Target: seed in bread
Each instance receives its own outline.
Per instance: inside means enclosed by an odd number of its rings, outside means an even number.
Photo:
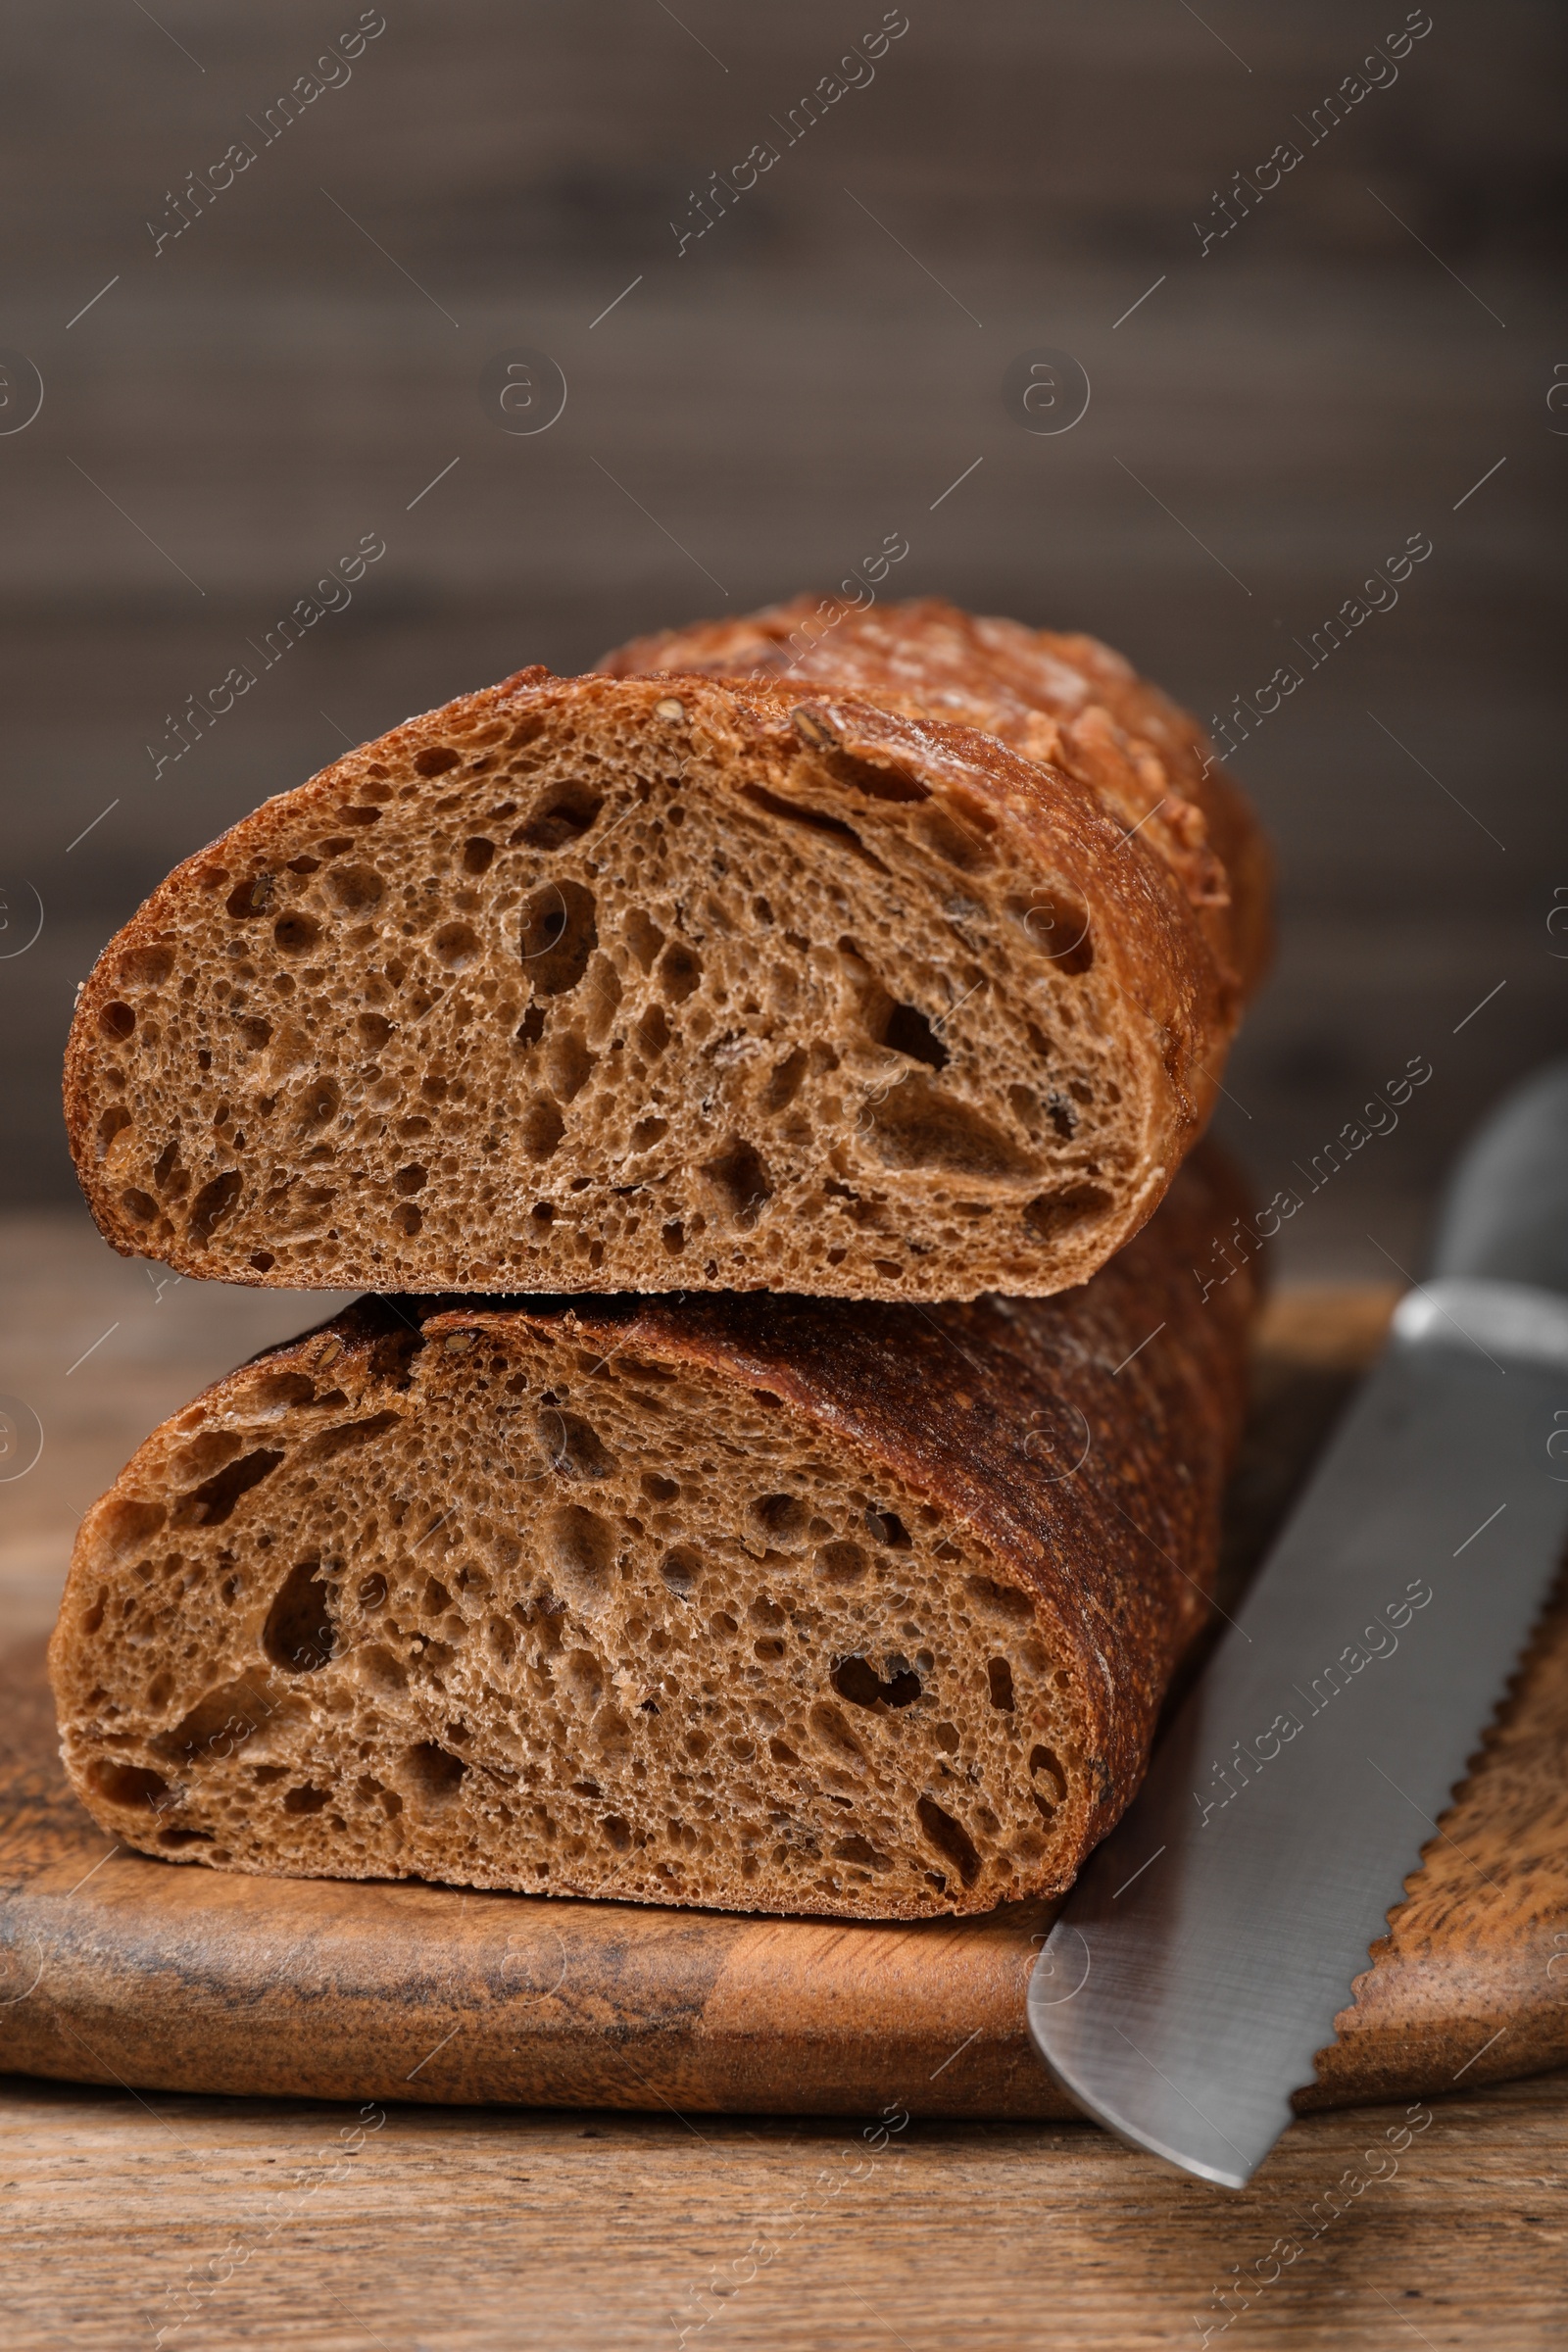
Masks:
[[[406,724],[254,813],[172,874],[105,951],[80,996],[67,1055],[66,1111],[79,1176],[95,1218],[114,1247],[195,1274],[253,1284],[463,1291],[770,1289],[880,1298],[1046,1294],[1084,1280],[1149,1217],[1208,1113],[1235,1008],[1180,878],[1086,783],[976,732],[760,683],[522,676]]]
[[[1194,1277],[1234,1204],[1198,1156],[1149,1228],[1086,1287],[1058,1299],[935,1306],[709,1295],[678,1300],[365,1300],[315,1333],[255,1360],[162,1425],[82,1523],[50,1657],[67,1765],[80,1798],[110,1835],[153,1854],[256,1874],[437,1880],[475,1886],[847,1917],[956,1914],[1063,1887],[1137,1787],[1171,1668],[1207,1611],[1223,1479],[1240,1422],[1250,1272],[1203,1296]]]

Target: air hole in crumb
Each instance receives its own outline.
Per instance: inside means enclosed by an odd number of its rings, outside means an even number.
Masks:
[[[263,1631],[263,1647],[270,1660],[290,1673],[301,1674],[318,1671],[328,1663],[335,1651],[336,1634],[330,1612],[328,1592],[318,1561],[308,1560],[294,1566],[273,1600]]]
[[[346,911],[362,911],[377,905],[383,896],[385,887],[382,877],[373,867],[364,863],[337,867],[327,876],[327,888],[339,906]]]
[[[448,772],[460,763],[461,754],[450,746],[436,745],[425,749],[416,754],[413,763],[416,773],[423,777],[432,777]]]
[[[552,1469],[561,1475],[595,1480],[603,1480],[614,1469],[614,1460],[603,1445],[592,1425],[583,1416],[549,1406],[539,1415],[538,1432]]]
[[[668,1590],[683,1600],[689,1598],[701,1576],[702,1564],[699,1556],[691,1546],[680,1545],[671,1549],[660,1563],[659,1574]]]
[[[956,1868],[962,1884],[967,1887],[974,1885],[980,1873],[980,1855],[962,1826],[929,1797],[923,1795],[917,1802],[916,1812],[921,1830],[928,1840]]]
[[[1036,1745],[1030,1753],[1029,1768],[1032,1780],[1042,1783],[1042,1787],[1031,1791],[1037,1805],[1044,1817],[1049,1818],[1065,1797],[1067,1785],[1066,1777],[1057,1755],[1046,1745]]]
[[[319,938],[319,926],[312,916],[300,910],[295,910],[281,917],[273,926],[273,938],[279,950],[288,955],[295,955],[305,952]]]
[[[808,1718],[809,1727],[823,1745],[842,1759],[863,1765],[863,1751],[839,1709],[828,1704],[819,1702],[811,1708]]]
[[[898,1709],[908,1705],[921,1695],[920,1677],[902,1660],[889,1660],[890,1673],[886,1679],[878,1676],[868,1659],[861,1655],[853,1655],[840,1661],[831,1672],[830,1680],[842,1697],[862,1708],[874,1708],[879,1702]]]
[[[444,1807],[454,1799],[467,1769],[466,1762],[431,1740],[411,1745],[402,1758],[403,1775],[412,1794],[431,1808]]]
[[[731,1217],[745,1229],[753,1227],[773,1191],[764,1161],[755,1147],[744,1139],[734,1138],[717,1157],[704,1165],[701,1172],[718,1193]]]
[[[127,1004],[117,1000],[107,1004],[99,1010],[98,1021],[100,1032],[107,1038],[119,1042],[130,1036],[135,1026],[135,1011]]]
[[[841,750],[825,752],[819,760],[836,781],[876,800],[899,803],[922,802],[931,798],[929,788],[897,761],[875,761]]]
[[[604,1606],[609,1595],[615,1558],[615,1533],[606,1521],[580,1504],[562,1505],[548,1515],[544,1528],[546,1550],[564,1598],[582,1614],[592,1615]]]
[[[171,1526],[214,1527],[227,1522],[242,1495],[263,1481],[284,1458],[282,1450],[262,1448],[231,1461],[180,1498],[172,1515]]]
[[[317,1401],[315,1383],[304,1373],[283,1371],[263,1376],[245,1392],[241,1400],[246,1414],[277,1411]],[[324,1354],[317,1360],[326,1362],[332,1361],[331,1354]]]
[[[397,1206],[392,1210],[390,1220],[393,1226],[409,1239],[416,1238],[422,1229],[422,1215],[418,1207],[411,1202]]]
[[[170,1458],[169,1468],[173,1481],[182,1488],[196,1485],[199,1481],[212,1478],[215,1473],[242,1451],[243,1440],[232,1430],[216,1429],[203,1432],[175,1449]],[[176,1515],[175,1525],[181,1523]]]
[[[322,1125],[336,1113],[341,1102],[340,1090],[334,1080],[323,1074],[310,1082],[297,1097],[293,1105],[294,1123],[303,1131]]]
[[[480,940],[472,926],[465,922],[455,921],[441,926],[434,935],[432,944],[439,958],[450,969],[463,969],[480,954]]]
[[[289,1788],[283,1798],[283,1810],[290,1815],[309,1815],[321,1811],[329,1800],[330,1791],[305,1784]]]
[[[1009,1661],[1000,1657],[992,1657],[987,1663],[987,1675],[991,1703],[997,1709],[1011,1712],[1015,1706],[1012,1675]]]
[[[862,860],[884,875],[890,870],[866,846],[852,826],[829,813],[795,804],[755,783],[741,786],[743,798],[783,821],[805,827],[840,841]]]
[[[570,1103],[586,1085],[594,1065],[594,1059],[577,1025],[572,1023],[553,1034],[546,1057],[546,1073],[550,1089],[561,1103]]]
[[[685,1235],[683,1225],[677,1220],[663,1225],[661,1230],[661,1239],[665,1251],[671,1255],[678,1255],[683,1251],[685,1245]]]
[[[1075,977],[1093,967],[1094,952],[1088,909],[1081,899],[1063,888],[1035,889],[1027,900],[1012,898],[1006,902],[1006,911],[1020,922],[1027,937],[1060,972]]]
[[[760,1097],[760,1106],[766,1113],[773,1114],[783,1110],[793,1102],[808,1071],[809,1058],[806,1049],[796,1048],[773,1070]]]
[[[388,1591],[387,1579],[383,1573],[375,1571],[363,1577],[358,1588],[358,1597],[361,1607],[368,1613],[376,1612],[386,1601]]]
[[[644,973],[650,972],[666,936],[642,908],[633,906],[625,916],[622,927],[623,935]]]
[[[1087,1183],[1075,1183],[1056,1192],[1040,1196],[1025,1206],[1022,1219],[1030,1232],[1041,1241],[1053,1243],[1075,1227],[1102,1214],[1110,1205],[1109,1196],[1100,1187]]]
[[[544,885],[523,904],[519,931],[519,952],[536,996],[554,996],[567,993],[580,983],[598,940],[593,895],[573,880]]]
[[[798,1496],[785,1493],[777,1493],[756,1498],[746,1506],[749,1514],[771,1543],[788,1543],[799,1540],[805,1533],[808,1516],[806,1505]]]
[[[400,1195],[409,1196],[418,1193],[427,1181],[427,1172],[422,1164],[411,1163],[398,1171],[394,1177],[394,1188]]]
[[[832,1849],[833,1858],[885,1872],[893,1867],[892,1858],[876,1850],[862,1836],[850,1836],[836,1842]]]
[[[481,875],[488,869],[496,854],[494,843],[482,837],[472,837],[465,843],[462,861],[465,871],[472,875]]]
[[[646,1007],[637,1024],[634,1034],[637,1045],[649,1060],[657,1060],[668,1047],[671,1034],[668,1020],[662,1004],[655,1002]]]
[[[548,791],[521,826],[511,837],[513,842],[552,851],[581,839],[595,823],[603,806],[603,799],[583,783],[573,781]]]
[[[523,1112],[519,1126],[520,1139],[527,1155],[536,1162],[548,1159],[558,1148],[565,1132],[565,1123],[560,1107],[551,1096],[541,1094],[534,1097]]]
[[[886,1023],[881,1041],[893,1052],[924,1063],[935,1069],[941,1069],[949,1062],[950,1055],[927,1016],[910,1004],[895,1004]]]
[[[702,981],[703,965],[697,952],[683,942],[673,940],[665,949],[659,965],[659,985],[666,1001],[672,1004],[682,1003],[696,991]]]
[[[869,1564],[866,1555],[859,1545],[848,1541],[837,1541],[820,1546],[815,1555],[817,1573],[829,1584],[842,1586],[859,1581],[866,1574]]]
[[[108,1545],[115,1564],[122,1564],[148,1538],[165,1524],[167,1514],[164,1504],[125,1496],[111,1500],[100,1506],[102,1515],[97,1524],[97,1541]]]
[[[988,1611],[1000,1617],[1018,1623],[1032,1622],[1035,1608],[1028,1594],[1016,1588],[980,1576],[970,1576],[965,1581],[965,1589],[971,1598]]]
[[[106,1157],[116,1136],[134,1124],[132,1114],[122,1106],[113,1105],[103,1112],[97,1127],[97,1155],[100,1161]]]
[[[883,1164],[892,1168],[939,1167],[963,1176],[1012,1180],[1038,1174],[1038,1163],[1019,1151],[1012,1141],[966,1102],[942,1092],[921,1076],[911,1074],[867,1107],[873,1146]]]
[[[970,803],[962,819],[936,807],[926,808],[914,822],[913,829],[940,858],[962,873],[983,870],[994,862],[995,853],[990,843],[984,838],[978,812]]]
[[[126,955],[120,967],[120,976],[126,984],[159,987],[172,976],[174,965],[173,948],[160,945],[137,948]]]
[[[242,919],[264,910],[272,899],[275,886],[274,876],[270,873],[263,873],[238,885],[225,901],[226,910],[233,919]]]
[[[150,1196],[136,1188],[128,1188],[120,1195],[121,1205],[128,1216],[137,1224],[146,1224],[155,1220],[159,1214],[158,1206]]]
[[[601,1826],[612,1848],[618,1852],[626,1852],[632,1843],[631,1832],[628,1823],[620,1815],[611,1814],[604,1817]]]
[[[97,1758],[90,1767],[88,1777],[96,1791],[109,1802],[128,1808],[154,1804],[168,1794],[169,1784],[161,1775],[148,1769],[118,1763],[106,1758]]]

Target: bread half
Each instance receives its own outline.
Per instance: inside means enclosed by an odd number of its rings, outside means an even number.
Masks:
[[[882,1298],[1047,1294],[1086,1279],[1152,1212],[1209,1109],[1235,1011],[1191,902],[1169,865],[1086,784],[981,734],[766,684],[526,674],[410,722],[262,808],[174,872],[105,951],[81,993],[68,1050],[65,1107],[78,1173],[94,1216],[114,1247],[199,1275],[256,1284],[432,1291],[769,1289]]]
[[[1224,1474],[1241,1419],[1250,1273],[1203,1294],[1195,1278],[1233,1203],[1195,1164],[1146,1232],[1085,1288],[1058,1299],[931,1307],[713,1296],[675,1300],[368,1300],[246,1366],[160,1427],[83,1521],[50,1655],[66,1763],[81,1801],[110,1834],[150,1853],[248,1872],[353,1878],[417,1877],[477,1886],[844,1917],[953,1914],[1063,1887],[1136,1788],[1170,1671],[1207,1611]]]
[[[1123,657],[1089,635],[1031,629],[1010,619],[975,616],[938,598],[873,605],[804,596],[744,617],[693,624],[637,640],[603,659],[606,673],[695,672],[765,678],[808,693],[826,685],[882,707],[988,731],[1028,757],[1077,776],[1170,867],[1194,906],[1228,987],[1243,999],[1256,989],[1270,954],[1271,860],[1265,840],[1243,791],[1218,766],[1212,747],[1196,720],[1135,672]]]

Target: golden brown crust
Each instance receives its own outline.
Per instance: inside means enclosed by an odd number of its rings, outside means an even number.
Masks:
[[[971,1911],[1064,1886],[1136,1789],[1170,1672],[1201,1622],[1216,1566],[1222,1483],[1241,1428],[1251,1272],[1204,1295],[1194,1275],[1234,1207],[1232,1182],[1205,1152],[1187,1167],[1152,1226],[1083,1289],[1046,1302],[992,1298],[946,1308],[716,1296],[681,1300],[371,1299],[229,1377],[154,1434],[82,1525],[50,1658],[67,1764],[81,1800],[112,1835],[171,1858],[299,1876],[425,1876],[465,1884],[861,1917]],[[550,1526],[638,1488],[640,1430],[643,1495],[611,1583],[585,1592],[549,1566]],[[721,1540],[752,1490],[791,1483],[790,1460],[821,1468],[812,1502],[828,1515],[805,1554]],[[315,1561],[313,1647],[278,1646],[279,1610]],[[846,1648],[912,1681],[887,1702],[842,1678]],[[541,1348],[554,1424],[537,1470],[528,1449]],[[499,1465],[521,1510],[499,1526],[480,1474]],[[822,1583],[824,1557],[876,1551],[840,1591]],[[589,1711],[547,1736],[551,1708],[588,1688]],[[695,1456],[671,1436],[691,1392],[700,1408]],[[812,1579],[808,1548],[842,1519],[858,1542],[830,1544]],[[735,1812],[790,1826],[750,1841]],[[717,1699],[702,1690],[735,1625]],[[866,1493],[906,1514],[885,1524],[860,1507]],[[768,1542],[792,1544],[769,1494]],[[716,1785],[688,1759],[729,1760]],[[607,1736],[602,1693],[623,1693]]]
[[[770,1288],[857,1298],[1043,1294],[1085,1280],[1151,1213],[1211,1108],[1233,1004],[1172,865],[1115,820],[1088,781],[979,732],[772,680],[693,679],[687,686],[531,672],[415,719],[261,808],[174,871],[105,951],[81,993],[66,1056],[65,1112],[82,1190],[111,1244],[195,1274],[250,1283],[431,1290]],[[800,1143],[763,1128],[766,1068],[810,1040],[787,995],[828,974],[837,993],[823,1048],[822,1102]],[[667,892],[662,926],[735,965],[698,1045],[663,974],[633,953],[644,886]],[[819,890],[817,930],[792,945],[791,909],[741,897],[705,931],[720,867],[748,855],[839,860]],[[541,997],[516,932],[529,904],[563,885],[600,907],[597,952]],[[537,810],[586,751],[607,793],[586,832],[538,847]],[[888,1051],[864,1010],[925,992],[944,1038]],[[778,964],[779,1008],[738,1006],[764,953]],[[553,1076],[545,1021],[576,1024],[565,1081]],[[460,1123],[458,1075],[486,1091],[488,1108]],[[1057,954],[1044,934],[1066,908],[1084,936]],[[706,825],[706,868],[668,862]],[[625,1167],[658,1126],[662,1164]],[[769,1193],[761,1211],[744,1171],[765,1160]]]
[[[1090,785],[1169,864],[1200,915],[1228,982],[1245,1000],[1260,983],[1269,957],[1271,862],[1263,835],[1243,793],[1215,762],[1212,747],[1197,722],[1107,647],[1086,634],[1032,630],[1012,620],[974,616],[937,597],[858,610],[844,599],[802,596],[744,617],[694,624],[638,638],[603,658],[607,673],[678,672],[756,676],[831,687],[885,707],[980,729]]]

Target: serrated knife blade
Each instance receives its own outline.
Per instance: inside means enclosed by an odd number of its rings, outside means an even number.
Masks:
[[[1399,1301],[1386,1352],[1360,1391],[1226,1635],[1159,1745],[1142,1791],[1079,1877],[1031,1975],[1030,2032],[1050,2071],[1083,2108],[1125,2139],[1215,2183],[1241,2188],[1292,2120],[1290,2093],[1312,2081],[1313,2063],[1475,1748],[1556,1576],[1568,1530],[1568,1062],[1521,1088],[1468,1149],[1448,1194],[1432,1279]]]

